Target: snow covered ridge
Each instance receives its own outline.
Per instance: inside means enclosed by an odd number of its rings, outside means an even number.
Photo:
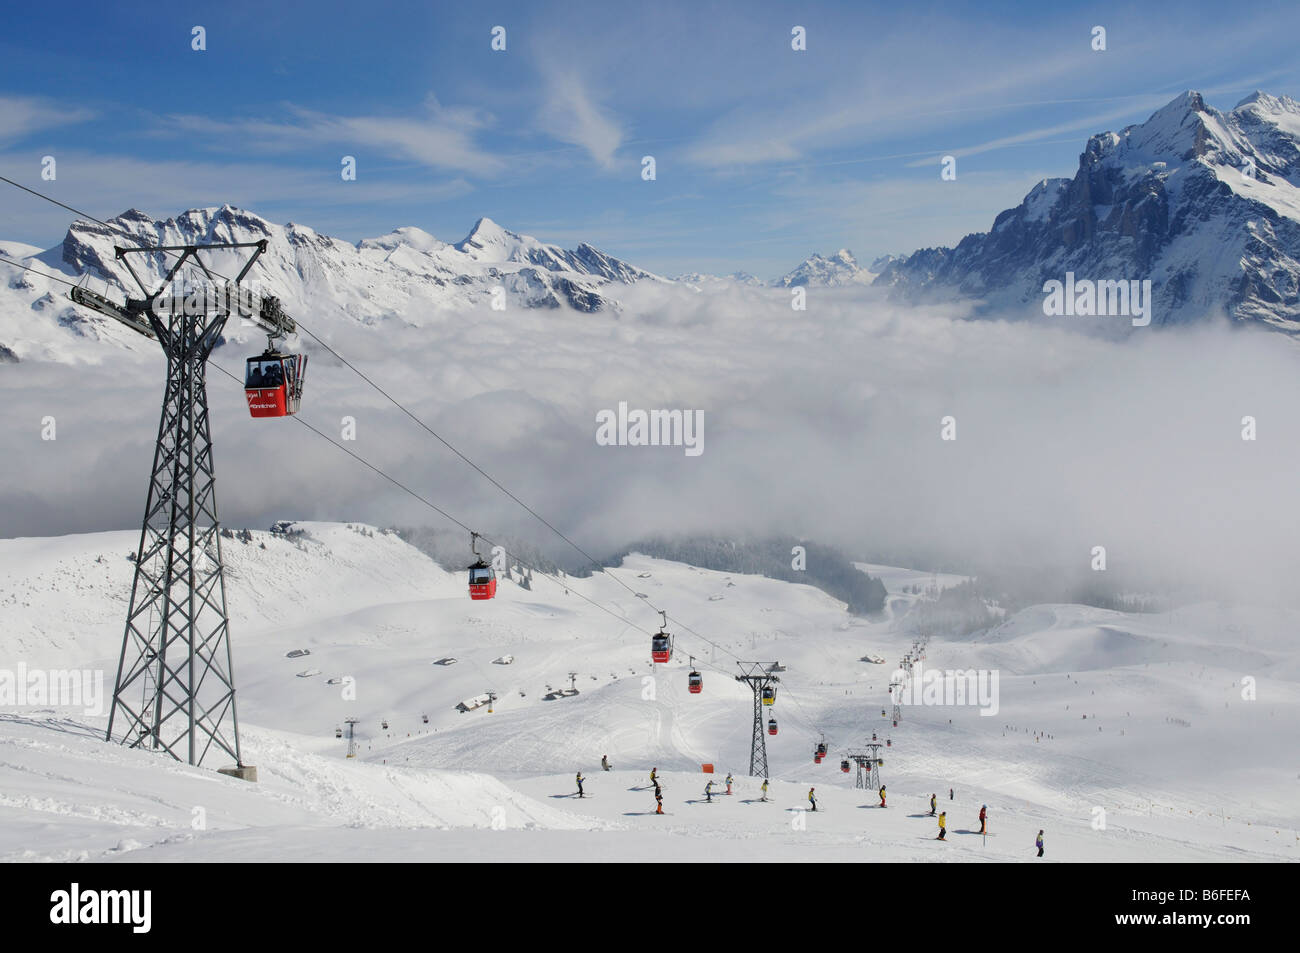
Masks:
[[[61,245],[45,251],[11,242],[0,242],[0,254],[43,271],[75,279],[89,274],[93,288],[120,301],[127,293],[138,298],[141,292],[114,253],[114,246],[131,244],[123,231],[149,244],[182,245],[199,243],[268,241],[268,250],[249,277],[254,285],[281,298],[290,314],[336,316],[369,325],[391,319],[422,327],[456,312],[568,307],[584,313],[619,310],[618,289],[642,281],[662,282],[667,280],[606,254],[584,242],[571,251],[512,231],[481,217],[466,237],[450,245],[417,228],[407,227],[353,245],[297,224],[277,225],[249,211],[226,206],[196,209],[162,220],[132,208],[108,222],[112,228],[78,220],[69,229]],[[33,321],[33,313],[50,316],[62,331],[93,339],[126,340],[112,323],[79,310],[66,299],[67,287],[34,274],[6,268],[0,288],[0,361],[39,355],[40,330],[30,326],[54,323]],[[140,277],[156,287],[164,275],[164,259],[151,261]],[[221,273],[235,274],[236,260],[214,253],[209,258]]]
[[[887,265],[875,283],[903,300],[959,296],[982,298],[981,313],[990,314],[1041,300],[1044,284],[1069,272],[1095,280],[1151,280],[1153,325],[1177,325],[1220,315],[1293,333],[1300,331],[1300,102],[1256,92],[1225,114],[1207,105],[1200,94],[1188,90],[1142,123],[1089,138],[1072,179],[1046,179],[1029,192],[1020,206],[1000,212],[989,232],[969,235],[954,248],[927,248]]]
[[[898,259],[894,256],[884,256],[873,261],[869,268],[863,268],[849,250],[841,249],[829,258],[814,254],[789,273],[773,282],[774,287],[787,288],[801,286],[830,287],[842,287],[871,284],[885,268]]]

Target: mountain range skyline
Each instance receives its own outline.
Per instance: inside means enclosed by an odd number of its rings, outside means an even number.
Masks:
[[[1010,313],[1038,304],[1045,284],[1074,274],[1099,280],[1147,280],[1155,289],[1160,324],[1189,322],[1220,313],[1294,333],[1300,326],[1300,102],[1256,90],[1226,113],[1209,106],[1201,94],[1189,89],[1139,123],[1093,135],[1085,142],[1074,177],[1043,178],[1015,206],[997,212],[989,230],[969,233],[956,245],[881,256],[864,267],[846,247],[826,256],[816,251],[790,270],[764,281],[745,271],[723,277],[700,272],[663,276],[606,252],[585,240],[570,249],[517,232],[481,215],[463,238],[448,243],[416,225],[404,224],[383,235],[351,243],[294,223],[278,226],[254,212],[228,205],[192,210],[164,220],[133,208],[112,219],[109,228],[89,222],[74,222],[60,244],[44,250],[10,241],[0,243],[0,253],[12,258],[32,258],[72,276],[95,274],[127,290],[125,275],[114,261],[112,245],[124,231],[150,242],[172,244],[278,236],[284,246],[280,257],[300,262],[281,269],[303,273],[301,249],[330,246],[333,254],[392,264],[407,278],[433,275],[433,285],[481,294],[499,288],[527,307],[569,306],[588,313],[621,307],[609,287],[644,281],[680,281],[695,288],[729,285],[770,288],[885,286],[893,296],[913,303],[945,297],[979,300],[979,314]],[[307,265],[337,276],[347,272],[340,266]],[[433,290],[441,308],[449,296]]]

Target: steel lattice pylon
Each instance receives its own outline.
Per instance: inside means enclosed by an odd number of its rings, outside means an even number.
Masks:
[[[167,383],[107,736],[130,746],[164,750],[179,760],[199,766],[213,745],[241,764],[212,448],[205,381],[206,361],[229,315],[175,315],[165,322],[151,315],[155,333],[168,359]]]
[[[160,343],[167,358],[167,379],[152,470],[106,740],[161,751],[190,764],[200,765],[214,746],[235,761],[235,767],[220,770],[253,781],[257,771],[243,764],[240,748],[206,387],[206,362],[234,308],[273,338],[292,333],[297,327],[274,296],[263,296],[255,305],[234,293],[267,246],[267,241],[114,249],[145,297],[120,304],[78,285],[69,295],[75,303],[108,316]],[[185,307],[177,307],[173,288],[172,306],[161,315],[164,293],[187,262],[201,271],[207,292],[217,288],[216,276],[198,254],[211,249],[252,250],[239,273],[212,302],[207,295],[185,296]],[[128,258],[131,254],[176,259],[156,290],[149,290]]]
[[[856,765],[855,789],[878,790],[880,784],[879,763],[880,759],[879,754],[881,745],[877,743],[867,743],[863,746],[869,750],[863,751],[849,751],[848,756]]]
[[[749,684],[753,692],[754,707],[749,776],[768,778],[768,768],[763,718],[762,692],[764,688],[780,681],[777,676],[763,671],[760,663],[747,663],[738,663],[745,674],[735,676],[737,681]]]

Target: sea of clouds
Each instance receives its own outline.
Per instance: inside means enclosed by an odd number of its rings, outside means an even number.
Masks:
[[[888,551],[930,553],[952,565],[1030,564],[1086,571],[1095,546],[1106,546],[1108,571],[1212,587],[1215,595],[1286,594],[1300,548],[1300,504],[1292,487],[1300,458],[1300,356],[1288,338],[1215,324],[1110,335],[1103,319],[968,320],[963,306],[917,308],[891,303],[877,289],[809,290],[806,311],[792,311],[788,291],[721,286],[705,291],[644,283],[622,293],[622,311],[593,314],[518,309],[359,325],[340,310],[290,311],[476,462],[591,552],[608,552],[647,535],[798,535],[864,555]],[[137,526],[143,510],[164,373],[162,354],[76,337],[70,332],[66,356],[1,367],[0,536],[51,535]],[[297,518],[443,527],[440,516],[291,420],[251,420],[239,385],[213,368],[209,385],[222,522],[235,528]],[[312,355],[301,418],[338,440],[349,417],[357,437],[347,447],[488,536],[536,533],[526,514],[356,376],[306,340],[294,343]],[[703,411],[704,453],[691,457],[679,447],[599,446],[597,414],[624,402],[633,408]],[[213,362],[237,375],[263,341],[236,328]],[[1258,440],[1241,439],[1246,416],[1256,419]],[[941,440],[942,420],[955,418],[957,439]],[[41,440],[46,417],[56,420],[57,440]]]

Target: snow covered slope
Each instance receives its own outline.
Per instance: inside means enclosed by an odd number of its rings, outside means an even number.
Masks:
[[[489,604],[468,601],[460,573],[449,575],[395,536],[359,525],[299,523],[300,537],[260,532],[224,543],[245,762],[258,765],[261,781],[249,784],[100,742],[105,718],[74,709],[0,706],[0,859],[588,859],[628,855],[658,859],[1029,860],[1035,831],[1048,830],[1048,860],[1296,859],[1295,769],[1284,760],[1300,705],[1294,614],[1208,605],[1143,617],[1067,605],[1027,608],[988,633],[929,642],[925,667],[996,669],[1002,678],[997,716],[968,707],[908,707],[898,728],[880,717],[892,668],[857,661],[868,652],[896,661],[912,642],[905,614],[877,622],[850,618],[842,604],[807,586],[707,571],[632,554],[617,572],[719,645],[715,649],[680,629],[672,663],[652,666],[644,634],[577,599],[575,590],[650,628],[653,613],[605,574],[553,583],[535,575],[531,591],[507,580]],[[115,671],[134,533],[0,541],[0,669],[80,666]],[[736,658],[785,665],[775,708],[781,731],[768,741],[773,801],[757,802],[756,780],[747,778],[751,699],[733,677]],[[882,771],[891,806],[882,811],[839,770],[839,758],[874,732],[891,741]],[[938,844],[922,805],[951,787],[950,843]],[[704,804],[702,763],[737,776],[737,794]],[[656,817],[645,773],[656,765],[664,776],[666,817]],[[335,728],[356,717],[360,758],[349,762]],[[499,697],[492,710],[455,711],[457,701],[492,689]],[[989,805],[992,837],[971,836],[980,803]],[[687,692],[688,655],[705,675],[702,695]],[[822,812],[800,816],[809,786],[816,786]],[[549,689],[569,687],[572,671],[579,695],[545,701]],[[586,773],[589,799],[572,798],[576,770]],[[815,766],[810,751],[824,734],[832,752]],[[1256,679],[1257,701],[1242,699],[1242,677]],[[1106,830],[1094,830],[1095,808],[1106,811]],[[893,579],[930,581],[898,570]]]

